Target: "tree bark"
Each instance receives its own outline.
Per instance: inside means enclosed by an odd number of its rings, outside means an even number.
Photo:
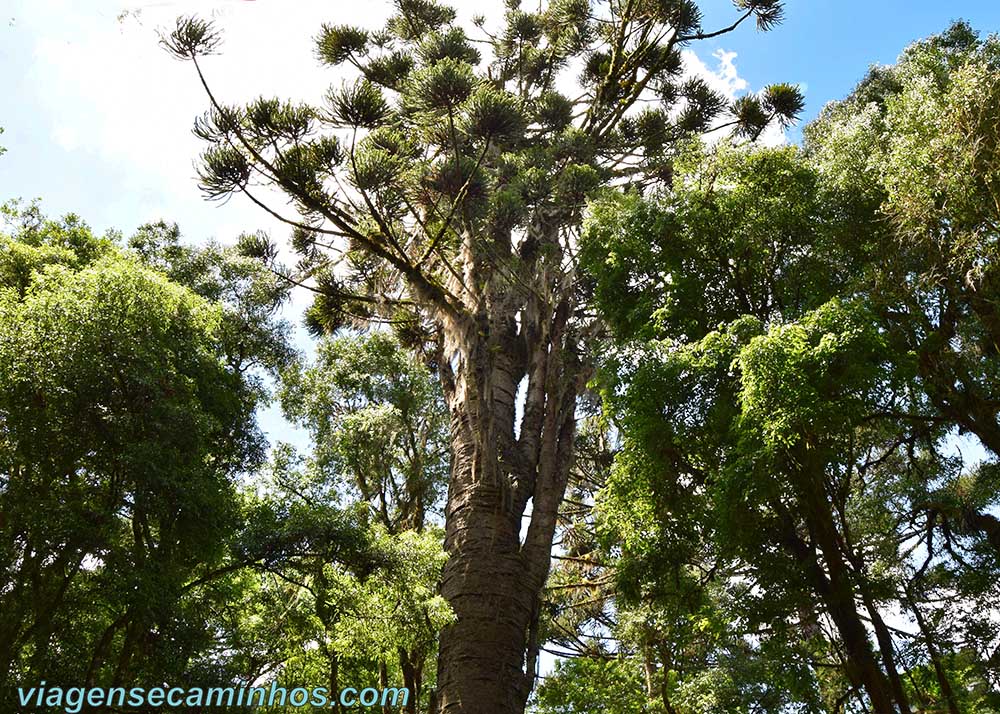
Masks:
[[[477,431],[461,413],[453,415],[453,466],[446,513],[446,549],[450,555],[442,575],[441,593],[453,609],[458,620],[443,631],[439,648],[438,703],[440,714],[464,714],[522,712],[530,688],[525,671],[527,636],[534,600],[541,588],[525,582],[525,565],[519,544],[519,515],[514,513],[513,503],[493,462],[482,452],[492,450],[478,438]]]
[[[867,633],[856,608],[855,595],[847,564],[844,559],[836,532],[831,509],[819,479],[822,472],[803,467],[794,475],[797,494],[811,542],[807,543],[798,533],[790,513],[781,506],[785,521],[785,541],[788,548],[803,565],[834,624],[843,643],[847,660],[847,675],[851,683],[864,689],[872,710],[878,714],[893,714],[897,711],[889,682],[875,659]],[[798,460],[800,464],[808,464],[808,456],[803,452]],[[825,571],[818,558],[822,554]]]
[[[438,656],[437,711],[441,714],[521,714],[533,686],[538,652],[537,629],[541,595],[547,578],[558,512],[568,478],[575,435],[575,406],[583,380],[573,341],[565,333],[570,308],[564,300],[553,305],[543,300],[515,301],[504,310],[505,293],[498,294],[488,317],[485,307],[473,321],[448,337],[440,364],[451,424],[451,475],[445,515],[445,548],[449,555],[442,574],[441,592],[455,613],[457,620],[442,632]],[[520,434],[515,434],[517,391],[522,379],[527,380]],[[529,518],[522,542],[522,519]]]
[[[893,714],[895,710],[887,681],[872,653],[866,632],[854,606],[853,597],[843,587],[841,583],[836,583],[825,574],[814,556],[806,558],[804,564],[811,577],[815,588],[831,617],[843,643],[846,656],[846,673],[852,685],[862,688],[867,695],[873,711],[879,714]],[[800,540],[798,551],[812,551],[805,542]]]
[[[403,710],[407,714],[417,714],[417,709],[421,696],[421,668],[423,660],[423,655],[409,652],[403,648],[398,648],[399,659],[404,685],[409,693],[408,698]]]
[[[384,659],[379,661],[378,668],[380,688],[384,691],[388,687],[389,683],[387,664]],[[383,700],[381,707],[382,714],[391,714],[392,708],[388,701]]]

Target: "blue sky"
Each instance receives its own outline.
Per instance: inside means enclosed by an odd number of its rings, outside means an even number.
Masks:
[[[77,211],[98,228],[126,227],[161,216],[178,220],[190,235],[215,235],[257,226],[262,219],[245,205],[218,207],[201,201],[193,182],[192,160],[198,147],[189,134],[190,121],[204,104],[188,68],[168,59],[156,45],[155,30],[182,13],[214,14],[227,32],[226,54],[212,68],[219,84],[236,96],[270,92],[310,97],[331,82],[331,71],[317,68],[310,40],[322,21],[378,23],[388,10],[388,2],[340,3],[323,0],[87,0],[8,0],[0,14],[0,74],[5,102],[0,117],[7,154],[0,162],[0,198],[41,196],[51,212]],[[1000,30],[1000,3],[989,0],[946,2],[930,0],[787,0],[785,23],[766,35],[749,28],[697,45],[697,53],[711,70],[719,69],[714,52],[736,53],[731,63],[749,90],[777,80],[802,84],[806,91],[808,119],[828,101],[844,96],[872,62],[892,62],[906,43],[944,29],[952,19],[965,18],[984,33]],[[727,24],[735,16],[730,0],[707,0],[702,3],[707,30]],[[478,10],[476,2],[455,2],[467,16]]]
[[[194,12],[214,16],[227,35],[223,56],[206,61],[206,70],[226,101],[245,101],[261,93],[314,100],[338,77],[330,70],[316,66],[311,39],[323,21],[379,26],[390,10],[382,0],[349,3],[313,0],[6,0],[0,13],[0,77],[3,81],[0,144],[9,150],[0,160],[0,199],[40,197],[48,214],[78,213],[99,231],[114,227],[128,233],[144,222],[162,218],[178,222],[189,240],[233,240],[241,231],[265,229],[280,237],[285,232],[254,207],[238,198],[222,206],[203,202],[195,184],[193,163],[200,146],[190,133],[191,120],[204,109],[204,99],[189,66],[172,60],[156,45],[156,31],[180,15]],[[788,0],[785,22],[769,34],[759,34],[749,27],[697,46],[697,56],[687,57],[689,71],[704,75],[719,89],[732,95],[778,81],[802,84],[807,101],[806,118],[813,117],[826,102],[844,96],[872,63],[890,63],[910,41],[943,30],[953,19],[965,18],[984,34],[1000,30],[1000,2],[984,0],[948,3],[930,0]],[[735,16],[730,0],[703,1],[706,30],[728,25]],[[262,420],[274,438],[291,434],[273,409]],[[482,11],[479,1],[453,2],[465,19]],[[299,296],[287,312],[296,321],[307,296]],[[800,133],[794,128],[787,137],[794,142]]]
[[[803,84],[806,90],[806,119],[812,118],[827,102],[844,97],[873,63],[892,64],[904,47],[913,41],[942,31],[954,20],[965,19],[984,35],[1000,31],[1000,3],[995,0],[867,0],[787,0],[785,22],[764,36],[755,32],[737,32],[711,41],[713,48],[736,52],[739,74],[753,87],[784,81]],[[723,26],[732,9],[728,0],[714,0],[704,4],[706,27]]]

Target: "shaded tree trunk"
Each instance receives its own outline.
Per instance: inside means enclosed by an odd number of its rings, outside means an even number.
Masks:
[[[437,711],[441,714],[521,714],[532,688],[539,647],[537,629],[541,595],[548,573],[558,511],[568,480],[576,423],[575,406],[583,379],[574,344],[565,332],[570,306],[564,301],[552,306],[535,298],[507,310],[484,311],[444,346],[441,370],[451,421],[451,476],[446,508],[445,547],[450,556],[443,569],[441,591],[458,618],[442,632],[438,660]],[[520,433],[515,435],[515,397],[522,379],[527,379]],[[522,541],[522,521],[532,509]],[[500,307],[509,296],[503,293],[496,300]]]
[[[14,585],[2,604],[3,618],[0,622],[0,685],[5,685],[10,677],[10,671],[28,643],[33,640],[35,645],[32,666],[37,668],[42,666],[42,662],[48,651],[48,643],[56,627],[56,616],[73,581],[81,568],[84,556],[78,551],[72,552],[67,549],[59,553],[52,564],[41,567],[43,557],[37,553],[25,558],[31,567],[23,567],[11,577]]]
[[[115,634],[126,624],[131,615],[130,611],[126,611],[124,614],[108,625],[95,645],[88,668],[84,683],[88,688],[96,685],[98,671],[108,657]]]
[[[857,581],[857,586],[873,627],[884,667],[892,687],[893,695],[902,714],[910,714],[911,708],[896,663],[894,644],[891,633],[882,618],[865,577],[864,562],[850,541],[846,525],[844,527],[843,550],[853,568]]]
[[[865,590],[862,583],[862,595],[863,601],[869,613],[884,666],[888,676],[899,711],[903,714],[910,714],[910,705],[897,668],[892,637],[875,604]]]
[[[802,565],[837,629],[846,654],[846,673],[851,684],[864,690],[873,711],[879,714],[892,714],[896,711],[890,686],[872,651],[867,632],[856,608],[854,591],[849,578],[849,573],[834,532],[832,516],[824,495],[809,473],[798,474],[799,495],[811,541],[807,542],[800,536],[790,513],[783,506],[778,509],[785,518],[785,545]],[[817,556],[821,553],[826,566],[825,571]],[[821,517],[824,512],[828,515],[828,520]]]
[[[926,646],[943,697],[949,714],[960,714],[957,700],[942,662],[940,654],[934,641],[933,634],[915,602],[910,598],[908,603],[917,623]]]
[[[132,661],[144,634],[143,624],[137,619],[131,619],[125,627],[123,640],[112,680],[111,686],[116,687],[127,686],[132,680]]]
[[[379,683],[380,688],[385,691],[389,684],[387,664],[384,659],[379,661],[378,665]],[[381,707],[382,714],[391,714],[392,708],[388,701],[383,700]]]
[[[399,659],[404,685],[409,693],[408,699],[403,711],[407,714],[416,714],[418,706],[422,693],[422,666],[423,656],[418,654],[409,652],[400,647],[399,652]]]

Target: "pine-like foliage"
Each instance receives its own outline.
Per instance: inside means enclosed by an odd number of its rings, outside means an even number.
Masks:
[[[622,0],[599,4],[581,0],[553,0],[534,12],[507,0],[501,28],[489,32],[480,18],[471,34],[455,24],[456,11],[433,0],[396,0],[397,12],[378,32],[337,24],[324,25],[316,39],[318,59],[325,64],[354,69],[358,79],[331,87],[322,105],[306,106],[262,99],[244,107],[224,106],[213,96],[209,112],[196,123],[196,134],[208,142],[199,176],[207,197],[222,198],[241,191],[256,200],[255,189],[262,184],[278,185],[291,196],[300,217],[281,216],[297,227],[295,246],[305,259],[289,277],[318,291],[309,322],[318,331],[330,331],[350,321],[391,320],[412,337],[429,338],[442,314],[476,314],[491,280],[518,286],[539,266],[540,247],[526,226],[544,213],[554,241],[547,255],[563,257],[589,194],[608,184],[646,186],[669,179],[674,151],[685,137],[712,129],[729,129],[755,139],[771,121],[790,123],[803,106],[797,88],[779,83],[730,103],[700,79],[685,76],[680,52],[697,40],[718,35],[752,19],[762,31],[781,21],[781,0],[738,0],[734,25],[711,32],[702,28],[700,10],[692,0]],[[195,60],[217,51],[221,37],[209,23],[185,17],[162,42],[176,57]]]

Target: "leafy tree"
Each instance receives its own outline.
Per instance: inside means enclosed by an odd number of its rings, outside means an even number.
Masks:
[[[3,333],[0,354],[0,450],[3,465],[0,491],[4,576],[0,671],[4,680],[17,673],[46,671],[50,681],[129,682],[144,667],[173,666],[156,658],[181,656],[183,648],[166,645],[186,625],[175,606],[189,578],[222,558],[225,539],[238,520],[234,478],[262,461],[264,444],[251,416],[262,395],[243,374],[260,355],[238,357],[227,337],[227,324],[239,310],[209,301],[151,269],[122,247],[116,235],[98,239],[74,216],[60,222],[44,220],[35,207],[5,209],[14,232],[0,236],[0,308]],[[56,632],[72,631],[62,650],[52,646]],[[281,343],[281,330],[273,327],[269,338]],[[251,273],[264,277],[250,262],[242,260]]]
[[[581,257],[618,345],[603,370],[607,405],[622,436],[621,450],[599,506],[612,549],[622,548],[616,571],[621,601],[626,607],[676,608],[689,619],[654,642],[688,642],[706,601],[722,608],[744,644],[789,671],[814,670],[797,691],[789,681],[782,686],[811,711],[994,711],[981,683],[994,677],[995,628],[957,608],[957,601],[982,610],[995,603],[996,561],[992,540],[995,454],[989,440],[998,415],[990,398],[997,347],[988,338],[993,301],[988,284],[996,227],[990,91],[997,80],[996,40],[981,41],[960,23],[945,33],[907,49],[896,66],[875,69],[846,102],[830,107],[807,131],[806,150],[696,152],[670,194],[649,201],[632,194],[608,194],[599,204],[585,236]],[[684,676],[677,711],[697,711],[702,678],[716,703],[733,678],[718,652]],[[982,464],[962,464],[948,444],[961,432],[975,434],[989,451]],[[912,614],[915,633],[894,630],[885,620],[888,609]],[[741,706],[783,710],[751,687]],[[653,672],[669,685],[672,661],[661,655]],[[710,592],[734,589],[735,600]]]
[[[451,610],[435,591],[444,560],[440,530],[424,519],[433,512],[447,473],[443,402],[428,370],[385,335],[329,342],[319,352],[322,369],[300,367],[287,343],[287,326],[275,316],[288,287],[254,260],[213,244],[198,249],[182,243],[177,226],[161,223],[144,226],[126,241],[114,233],[98,238],[77,217],[48,221],[35,204],[4,208],[10,232],[0,235],[0,310],[3,328],[0,355],[0,524],[4,575],[2,616],[4,681],[71,686],[144,686],[163,681],[225,687],[271,681],[294,687],[305,681],[325,682],[335,691],[344,680],[409,686],[408,712],[426,702],[426,659]],[[253,417],[279,371],[286,373],[286,404],[325,441],[306,462],[279,446],[264,470],[265,444]],[[376,479],[380,490],[365,490],[365,479]]]
[[[790,488],[786,484],[757,477],[751,469],[760,444],[748,437],[754,430],[740,420],[740,388],[734,362],[743,347],[761,335],[765,323],[797,315],[827,301],[852,273],[847,247],[864,216],[825,192],[792,148],[748,153],[722,146],[710,156],[697,154],[682,164],[674,192],[653,203],[633,194],[610,194],[595,207],[582,250],[582,262],[595,277],[595,297],[625,348],[606,368],[615,390],[607,395],[623,442],[601,504],[603,527],[614,532],[625,548],[616,568],[623,606],[638,607],[640,631],[627,638],[638,655],[646,657],[653,681],[649,693],[662,700],[666,711],[701,711],[694,702],[740,710],[755,705],[779,712],[789,694],[809,702],[814,694],[799,672],[809,652],[795,649],[799,637],[776,625],[771,633],[761,627],[770,618],[813,606],[799,597],[801,582],[785,589],[784,611],[765,601],[755,618],[725,604],[747,601],[749,592],[721,587],[730,579],[745,580],[759,567],[774,599],[778,567],[787,575],[802,572],[798,564],[761,559],[755,538],[776,534],[773,524],[753,522],[757,500]],[[787,675],[770,672],[760,650],[783,653]],[[747,545],[747,560],[733,560],[733,546]],[[771,704],[761,693],[781,681]],[[749,647],[742,638],[756,632],[761,644]],[[765,665],[756,672],[743,665],[754,660]],[[729,532],[720,553],[715,542]]]
[[[210,88],[201,61],[219,47],[220,38],[208,23],[182,18],[163,43],[174,56],[193,62],[212,104],[194,131],[210,144],[202,160],[201,184],[210,199],[241,193],[293,227],[293,242],[303,260],[293,271],[277,266],[275,249],[261,238],[243,244],[290,281],[316,291],[308,321],[318,331],[371,320],[390,322],[404,343],[428,356],[439,376],[451,416],[451,472],[445,516],[447,560],[441,590],[458,617],[442,634],[439,655],[440,711],[521,712],[532,687],[538,650],[539,597],[548,574],[552,541],[573,455],[577,399],[590,374],[589,319],[576,298],[575,246],[586,197],[604,184],[669,185],[675,149],[685,136],[725,126],[753,139],[772,121],[790,122],[803,105],[796,89],[778,84],[729,104],[700,79],[683,77],[681,50],[696,41],[723,34],[750,20],[765,31],[782,19],[780,0],[736,0],[737,17],[729,27],[703,30],[700,10],[692,0],[599,3],[553,0],[530,12],[509,1],[495,33],[479,20],[475,38],[455,24],[456,11],[433,0],[398,0],[397,11],[381,31],[325,25],[316,45],[321,61],[355,70],[358,80],[330,90],[323,106],[313,107],[264,98],[244,107],[227,106]],[[285,190],[300,215],[286,216],[257,197],[261,184]],[[529,502],[531,507],[525,538],[519,536]]]
[[[213,655],[218,611],[241,597],[242,569],[287,557],[320,535],[340,548],[326,548],[329,560],[363,561],[355,527],[339,516],[319,532],[289,532],[287,516],[279,523],[265,517],[275,507],[256,505],[239,493],[239,479],[262,464],[265,444],[252,415],[267,394],[265,376],[287,365],[291,354],[284,325],[274,315],[286,289],[256,263],[218,246],[195,249],[181,244],[175,225],[145,225],[127,244],[116,234],[98,238],[75,216],[57,222],[45,219],[36,205],[9,204],[4,210],[9,231],[0,235],[0,279],[3,315],[0,378],[0,505],[4,572],[2,632],[3,681],[105,685],[205,677],[209,683],[234,682],[222,652]],[[276,527],[256,536],[248,524],[263,522]]]
[[[244,536],[250,554],[262,551],[271,555],[238,572],[243,584],[227,607],[227,618],[217,620],[220,631],[218,649],[205,659],[223,663],[232,683],[274,682],[291,689],[311,681],[336,693],[344,686],[406,686],[410,691],[404,709],[409,712],[426,710],[425,681],[433,682],[433,670],[425,672],[426,659],[440,629],[451,620],[451,611],[435,590],[444,560],[440,529],[408,530],[390,534],[364,503],[342,509],[327,502],[331,495],[339,496],[313,462],[296,457],[287,447],[280,447],[262,484],[254,521]]]
[[[361,581],[353,573],[325,571],[316,575],[323,592],[316,591],[317,612],[330,636],[329,659],[365,656],[376,663],[381,681],[388,681],[390,664],[397,664],[402,683],[412,694],[406,710],[416,712],[426,694],[425,679],[434,672],[427,665],[442,626],[451,622],[451,610],[436,594],[436,584],[444,561],[439,542],[443,535],[434,522],[439,519],[441,495],[449,477],[447,415],[440,387],[421,360],[408,353],[389,333],[377,332],[364,336],[346,336],[320,341],[314,364],[285,372],[281,399],[287,415],[309,429],[314,446],[304,473],[288,490],[318,504],[341,499],[364,506],[368,512],[374,540],[399,565]]]
[[[969,26],[959,22],[944,34],[910,48],[895,67],[872,75],[843,103],[831,106],[809,131],[807,145],[828,180],[850,186],[862,180],[882,199],[882,210],[895,226],[890,239],[881,245],[887,279],[878,294],[880,308],[903,344],[917,354],[921,377],[928,381],[928,394],[942,414],[979,439],[993,454],[1000,453],[1000,442],[994,437],[996,411],[988,395],[995,392],[996,347],[993,257],[998,214],[996,99],[999,85],[1000,44],[995,37],[981,42]],[[926,302],[940,300],[940,307],[932,310]],[[852,145],[851,152],[839,153],[844,144]]]
[[[625,658],[617,659],[571,658],[557,662],[554,674],[541,683],[535,698],[535,703],[540,714],[570,714],[588,712],[597,709],[613,714],[643,714],[646,710],[646,703],[642,672],[634,660]]]
[[[856,191],[861,178],[893,230],[873,247],[881,261],[871,278],[871,301],[895,349],[912,355],[929,413],[909,415],[917,423],[940,423],[978,443],[986,452],[982,463],[958,464],[933,478],[925,471],[910,492],[912,517],[922,524],[926,553],[904,597],[921,631],[941,695],[950,711],[958,711],[958,691],[978,689],[975,684],[953,686],[948,679],[963,680],[965,676],[947,670],[948,648],[972,648],[980,665],[974,678],[996,679],[988,630],[934,604],[942,588],[952,587],[976,603],[995,597],[982,579],[991,580],[997,561],[998,521],[990,511],[998,496],[993,476],[998,445],[993,434],[997,423],[996,389],[997,347],[993,327],[996,307],[993,268],[998,220],[996,174],[997,138],[996,108],[1000,46],[995,36],[982,41],[967,23],[957,23],[942,34],[908,48],[894,67],[872,72],[845,102],[831,106],[809,131],[806,147],[826,180]],[[938,645],[920,607],[947,624]],[[837,146],[851,146],[851,150],[837,157]],[[872,153],[865,161],[858,158],[865,150]],[[852,180],[846,170],[860,171]]]
[[[316,362],[305,370],[289,371],[283,378],[282,401],[286,414],[309,428],[313,440],[315,468],[326,475],[326,482],[332,485],[342,484],[343,490],[373,508],[375,518],[390,534],[409,529],[423,531],[428,514],[439,512],[440,500],[448,475],[447,415],[440,389],[429,370],[410,354],[389,334],[377,332],[367,336],[326,339],[319,343]]]

